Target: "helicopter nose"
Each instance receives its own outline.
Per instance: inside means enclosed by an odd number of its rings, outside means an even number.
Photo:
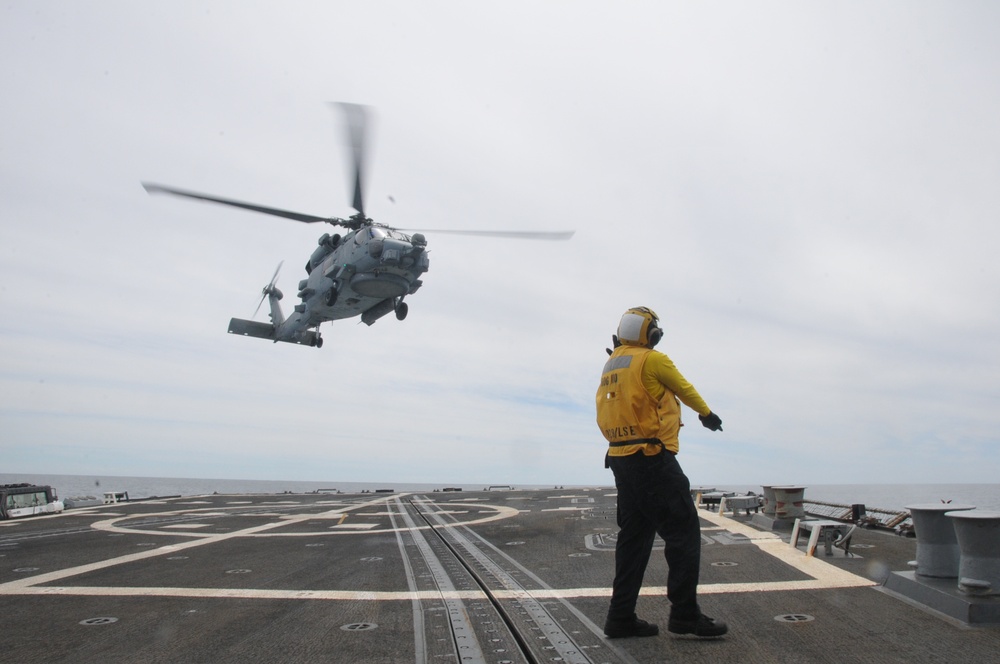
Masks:
[[[383,265],[392,266],[407,266],[415,263],[415,259],[411,255],[416,251],[422,251],[422,249],[417,249],[410,243],[402,240],[394,239],[387,239],[381,244],[380,251],[380,261]]]

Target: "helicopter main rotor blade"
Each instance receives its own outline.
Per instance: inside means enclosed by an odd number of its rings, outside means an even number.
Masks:
[[[334,104],[340,107],[346,116],[348,137],[352,153],[352,161],[354,173],[354,182],[352,207],[363,216],[365,216],[363,197],[363,179],[367,129],[367,108],[363,105],[341,102]]]
[[[568,240],[573,237],[576,231],[496,231],[474,230],[452,230],[410,229],[396,229],[398,230],[410,232],[416,231],[430,233],[474,236],[489,237],[497,237],[517,239],[540,240],[553,240],[557,241]]]
[[[144,182],[143,187],[149,194],[160,193],[167,193],[187,198],[226,205],[266,214],[290,219],[306,223],[326,222],[335,223],[337,221],[330,218],[305,214],[228,199],[198,193]]]

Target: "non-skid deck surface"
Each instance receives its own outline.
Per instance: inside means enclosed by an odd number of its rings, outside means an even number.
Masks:
[[[607,640],[602,632],[613,570],[615,496],[612,489],[401,494],[209,496],[119,504],[0,524],[0,590],[6,618],[0,632],[0,662],[386,662],[453,663],[570,662],[928,662],[995,661],[1000,648],[1000,629],[970,629],[878,590],[886,575],[914,557],[914,541],[865,531],[855,536],[857,557],[808,558],[780,535],[752,528],[746,519],[702,511],[701,606],[706,613],[728,621],[731,633],[717,641],[673,637],[665,631],[670,606],[665,597],[666,566],[658,543],[639,603],[639,616],[661,625],[661,635],[652,638]]]

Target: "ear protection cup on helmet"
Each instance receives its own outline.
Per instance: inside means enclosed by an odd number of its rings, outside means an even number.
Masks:
[[[650,349],[651,348],[656,346],[662,338],[664,332],[656,325],[655,318],[654,322],[650,324],[647,334]]]

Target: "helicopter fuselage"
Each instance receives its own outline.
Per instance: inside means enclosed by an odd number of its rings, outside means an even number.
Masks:
[[[308,277],[298,283],[298,303],[286,319],[279,303],[284,294],[272,285],[264,290],[269,300],[272,322],[269,326],[236,319],[231,320],[229,332],[306,345],[322,346],[320,334],[311,330],[324,322],[359,316],[368,326],[389,312],[395,312],[399,321],[406,317],[407,308],[403,298],[416,292],[423,283],[419,278],[429,267],[425,237],[419,233],[408,235],[396,230],[376,225],[369,225],[351,231],[344,236],[324,234],[305,266]]]
[[[296,306],[296,312],[308,317],[308,325],[314,326],[326,321],[359,316],[368,325],[395,308],[405,296],[415,293],[422,284],[419,277],[430,268],[424,235],[418,233],[411,236],[393,229],[372,225],[352,231],[343,237],[324,235],[306,266],[308,278],[300,282],[298,295],[302,302]]]

